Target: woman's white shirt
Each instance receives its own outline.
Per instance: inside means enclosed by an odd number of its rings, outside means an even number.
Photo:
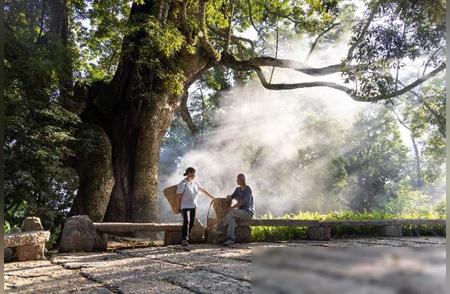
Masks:
[[[190,183],[187,179],[183,179],[177,186],[177,194],[182,194],[181,205],[181,209],[194,208],[198,207],[197,206],[197,198],[201,185],[194,181],[190,181]]]

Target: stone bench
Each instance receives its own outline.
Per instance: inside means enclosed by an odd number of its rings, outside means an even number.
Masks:
[[[33,232],[26,232],[9,234],[5,234],[4,239],[4,246],[10,248],[16,247],[16,255],[18,261],[39,260],[44,258],[45,248],[45,242],[49,240],[50,235],[50,231],[35,231]]]
[[[50,236],[50,231],[44,231],[39,218],[35,217],[27,217],[22,224],[22,232],[18,233],[4,234],[4,241],[5,253],[8,248],[16,248],[16,253],[17,261],[39,260],[44,258],[45,250],[45,242],[49,240]]]
[[[164,245],[179,244],[181,243],[181,235],[182,225],[177,223],[124,223],[112,222],[110,223],[94,223],[94,227],[97,232],[101,234],[127,233],[140,232],[157,232],[164,231]]]
[[[331,239],[331,228],[338,225],[345,226],[376,226],[380,227],[380,236],[395,237],[401,236],[401,225],[435,225],[433,224],[445,225],[445,220],[417,219],[379,220],[353,220],[331,221],[305,220],[293,219],[254,219],[247,221],[239,221],[236,228],[236,242],[241,243],[252,242],[251,227],[259,226],[288,227],[308,227],[308,238],[311,240],[326,241]],[[100,235],[105,234],[124,233],[141,232],[145,231],[150,232],[155,232],[164,231],[164,245],[180,244],[181,240],[181,233],[182,225],[178,223],[93,223],[93,226]],[[216,236],[209,235],[207,240],[214,240]]]
[[[253,219],[246,221],[242,220],[237,221],[235,232],[235,243],[248,243],[254,241],[252,237],[251,227],[260,226],[266,226],[281,227],[285,226],[290,227],[309,227],[309,232],[313,235],[310,235],[311,239],[318,238],[318,236],[314,235],[314,228],[320,229],[320,222],[315,220],[307,220],[285,219]],[[207,238],[207,242],[212,244],[216,244],[220,243],[221,238],[219,232],[208,232]]]
[[[445,225],[447,220],[441,219],[403,219],[381,220],[345,220],[327,221],[279,219],[252,219],[245,225],[254,226],[271,226],[278,227],[282,226],[293,227],[308,227],[308,238],[311,240],[326,241],[331,239],[331,228],[334,226],[374,226],[379,227],[379,235],[386,237],[402,237],[402,225]]]

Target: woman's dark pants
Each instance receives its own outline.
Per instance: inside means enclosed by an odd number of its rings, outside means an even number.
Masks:
[[[188,209],[182,209],[183,222],[182,231],[182,240],[186,240],[192,229],[194,224],[196,208],[190,208]],[[188,212],[189,214],[189,221],[188,218]]]

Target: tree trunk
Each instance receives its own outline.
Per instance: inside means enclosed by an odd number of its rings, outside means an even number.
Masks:
[[[95,145],[86,147],[78,152],[75,168],[79,176],[79,188],[69,215],[88,215],[93,221],[100,222],[103,220],[109,202],[110,196],[114,183],[111,158],[111,146],[110,141],[103,129],[97,126],[84,124],[77,135],[78,139],[83,138],[89,140],[96,137]]]
[[[175,110],[179,103],[169,94],[160,94],[157,98],[147,101],[141,100],[129,109],[124,109],[113,121],[108,131],[112,146],[112,162],[114,173],[115,183],[104,221],[154,222],[160,221],[159,207],[158,176],[160,149],[162,140],[174,117]]]
[[[128,107],[121,108],[110,121],[99,123],[99,125],[83,123],[76,137],[82,142],[90,142],[89,146],[84,143],[77,153],[76,167],[79,175],[80,185],[70,214],[87,214],[95,221],[134,222],[156,222],[160,220],[159,210],[158,175],[160,148],[161,142],[173,119],[175,111],[178,107],[181,100],[170,94],[160,94],[155,99],[146,100],[142,99]],[[97,119],[99,114],[95,113]]]

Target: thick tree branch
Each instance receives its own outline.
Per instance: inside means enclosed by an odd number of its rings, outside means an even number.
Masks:
[[[199,133],[199,130],[193,121],[187,106],[188,95],[188,91],[185,91],[185,93],[182,98],[182,101],[180,107],[180,113],[183,120],[184,120],[188,127],[191,131],[193,135]]]
[[[399,96],[408,92],[414,88],[437,74],[441,71],[445,69],[445,62],[443,64],[425,76],[418,79],[412,83],[399,90],[390,93],[384,94],[368,97],[356,95],[353,90],[345,86],[338,84],[330,82],[324,82],[320,81],[314,82],[297,83],[289,84],[269,84],[265,78],[262,72],[259,68],[255,69],[259,78],[260,78],[261,82],[265,88],[275,90],[284,90],[301,88],[312,87],[318,87],[320,86],[333,88],[344,92],[348,94],[353,99],[357,101],[374,102],[382,100],[388,99]]]
[[[261,69],[257,67],[254,69],[258,76],[263,86],[268,89],[273,90],[289,90],[302,88],[319,87],[328,87],[340,90],[345,92],[351,96],[351,89],[342,85],[336,83],[323,81],[307,82],[297,83],[285,84],[287,83],[272,84],[267,81]]]
[[[241,70],[252,70],[258,67],[266,66],[271,67],[275,67],[292,69],[303,73],[308,75],[315,76],[319,76],[332,74],[344,71],[346,69],[356,69],[362,65],[346,65],[342,63],[319,68],[310,67],[303,63],[295,60],[279,59],[271,57],[257,57],[246,60],[239,61],[233,56],[227,53],[222,53],[221,62],[225,65]]]
[[[343,64],[329,66],[324,68],[297,68],[301,63],[288,60],[284,60],[267,57],[258,57],[244,61],[239,61],[229,54],[223,53],[221,62],[225,65],[235,69],[236,70],[244,71],[255,70],[263,86],[268,89],[273,90],[286,90],[313,87],[327,87],[336,89],[342,91],[351,96],[354,100],[358,101],[373,102],[387,99],[399,96],[406,93],[440,72],[445,69],[446,65],[445,63],[441,64],[439,67],[405,87],[390,93],[367,97],[356,95],[355,91],[345,86],[336,83],[323,81],[307,82],[287,84],[283,83],[277,84],[272,84],[267,81],[260,67],[261,66],[272,66],[290,68],[312,75],[316,75],[319,73],[322,75],[342,71]]]

